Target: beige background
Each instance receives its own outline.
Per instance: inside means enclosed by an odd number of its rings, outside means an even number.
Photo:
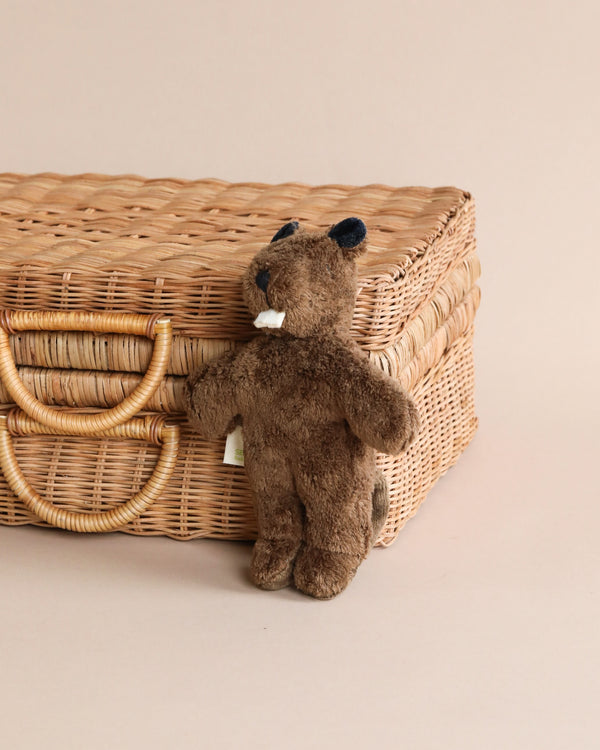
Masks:
[[[240,180],[456,185],[472,190],[478,202],[478,236],[485,277],[476,344],[480,432],[458,466],[445,477],[391,550],[373,552],[346,594],[329,603],[313,602],[292,591],[270,594],[257,591],[245,579],[248,545],[107,536],[90,538],[31,529],[0,529],[0,740],[5,749],[401,747],[428,750],[598,748],[600,570],[598,463],[598,317],[599,93],[598,12],[596,2],[487,2],[307,0],[303,3],[230,1],[38,2],[3,0],[0,13],[1,109],[0,170],[134,172],[148,176],[217,177]]]

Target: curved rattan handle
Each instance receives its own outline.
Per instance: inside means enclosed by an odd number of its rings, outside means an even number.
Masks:
[[[60,432],[39,424],[16,408],[8,414],[0,415],[0,466],[9,485],[13,492],[31,512],[50,525],[71,531],[86,532],[105,532],[118,529],[138,517],[159,497],[172,475],[176,463],[179,444],[179,426],[166,424],[163,417],[136,418],[123,425],[102,432],[99,437],[115,437],[139,439],[162,445],[161,452],[152,474],[142,489],[132,498],[123,504],[101,512],[79,513],[56,507],[49,501],[41,497],[31,486],[18,466],[11,435],[42,434],[61,434]]]
[[[81,435],[91,435],[124,423],[143,408],[157,388],[166,372],[171,352],[172,332],[170,320],[159,315],[151,316],[121,313],[56,312],[34,311],[14,311],[2,310],[0,314],[0,378],[16,404],[33,419],[64,434]],[[146,373],[137,387],[119,404],[105,411],[89,414],[77,414],[63,408],[59,409],[43,404],[25,387],[20,378],[10,348],[9,334],[22,330],[68,330],[136,334],[155,339],[152,357]]]

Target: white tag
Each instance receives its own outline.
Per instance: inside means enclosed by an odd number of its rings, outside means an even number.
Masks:
[[[278,312],[273,309],[270,309],[265,311],[260,312],[254,322],[255,327],[260,328],[281,328],[286,312]]]
[[[234,431],[228,434],[226,441],[223,463],[226,464],[238,466],[244,466],[244,453],[242,427],[238,425],[234,430]]]

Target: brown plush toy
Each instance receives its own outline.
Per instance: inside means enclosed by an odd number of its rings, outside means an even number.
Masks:
[[[298,589],[317,598],[329,599],[345,588],[368,553],[383,526],[389,507],[387,483],[375,464],[376,451],[395,455],[406,449],[418,431],[418,413],[411,399],[394,380],[372,365],[349,334],[356,296],[357,274],[355,259],[366,250],[366,227],[360,219],[347,218],[324,233],[305,233],[296,222],[287,223],[254,258],[243,278],[244,298],[257,326],[264,332],[240,348],[207,364],[188,378],[185,392],[189,419],[194,429],[207,439],[222,438],[239,424],[243,426],[245,467],[254,496],[259,532],[251,559],[251,578],[258,587],[274,590],[293,583]]]

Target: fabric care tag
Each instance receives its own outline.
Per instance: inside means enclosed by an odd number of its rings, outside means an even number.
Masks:
[[[242,427],[238,425],[232,432],[227,435],[223,463],[226,464],[238,466],[244,466],[244,457],[243,438]]]

